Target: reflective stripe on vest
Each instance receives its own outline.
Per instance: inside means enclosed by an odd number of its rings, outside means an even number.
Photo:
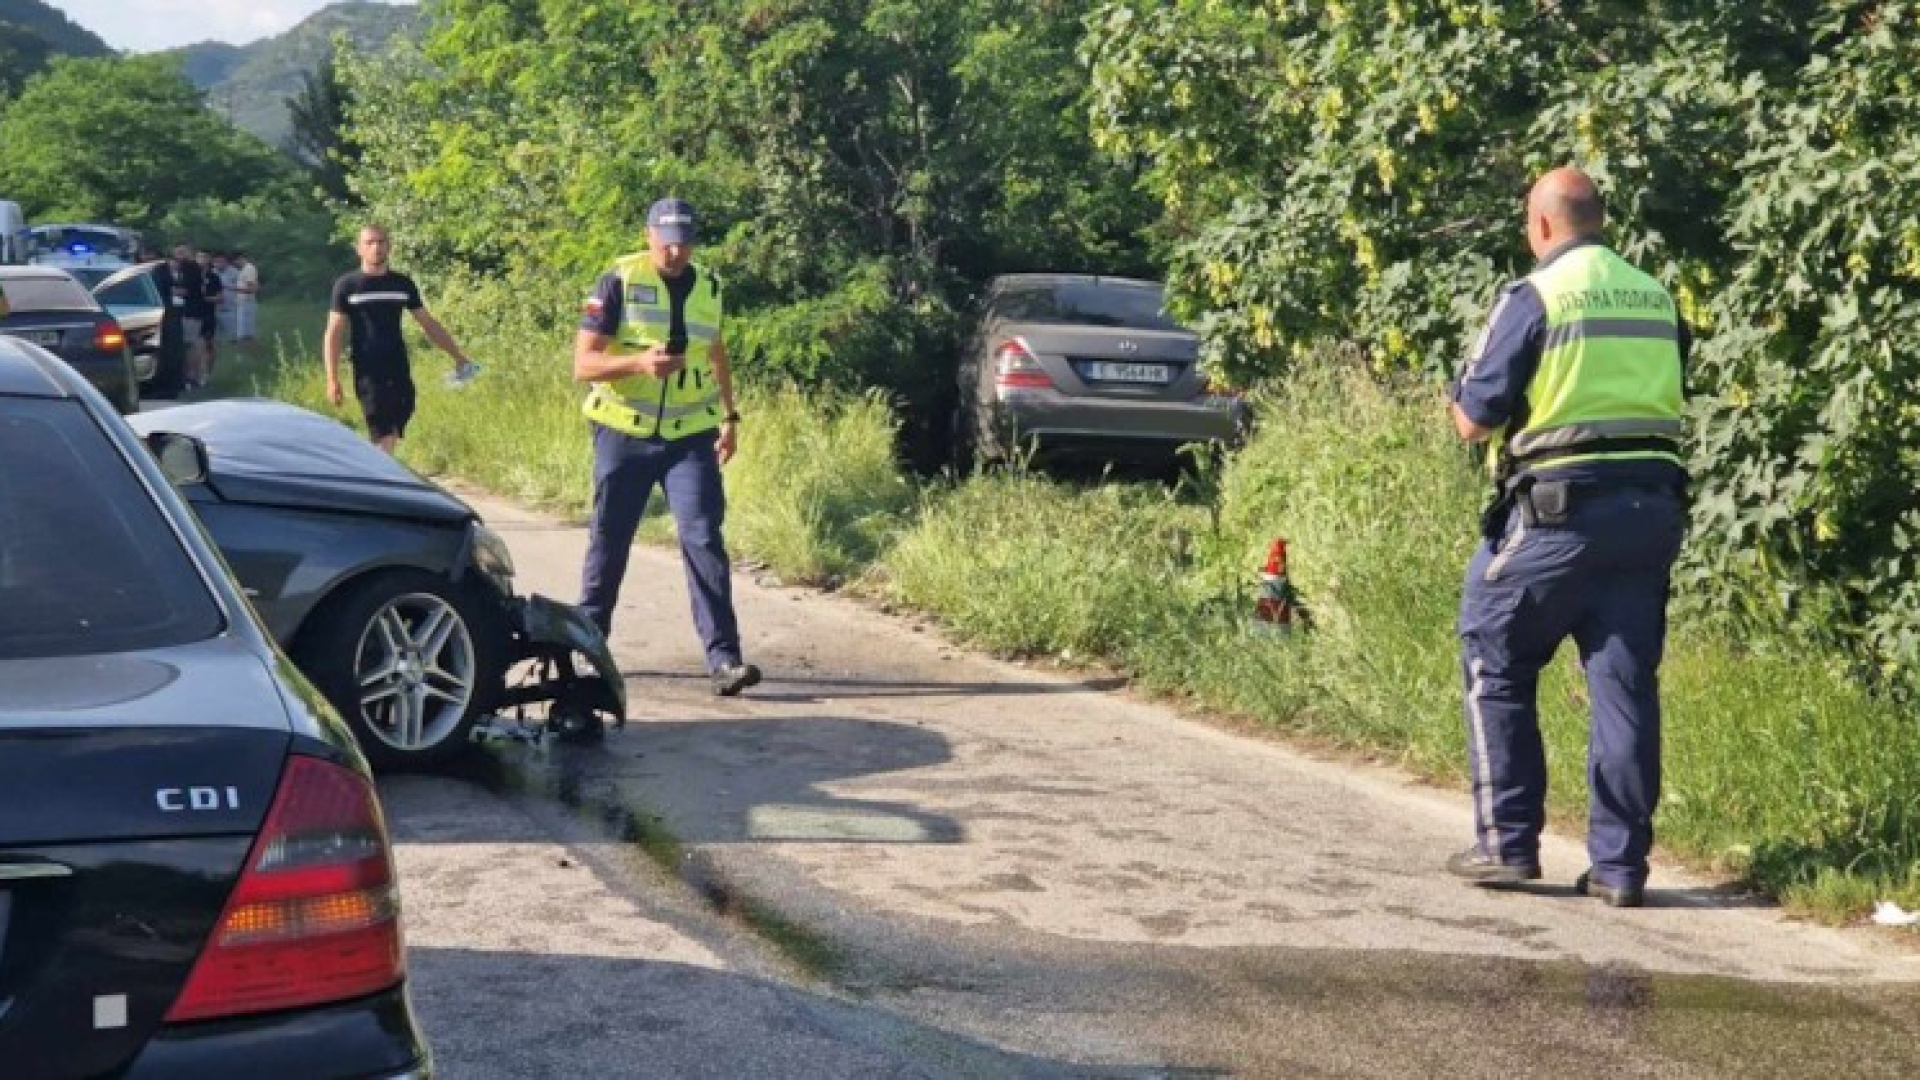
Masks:
[[[1524,426],[1495,442],[1494,463],[1503,451],[1522,466],[1541,470],[1600,460],[1654,459],[1682,464],[1678,441],[1684,432],[1682,376],[1677,308],[1664,286],[1600,244],[1571,249],[1528,277],[1543,302],[1547,323],[1539,365],[1527,388]],[[1637,440],[1647,443],[1633,449],[1603,449]],[[1526,458],[1550,458],[1528,467]],[[1580,453],[1584,445],[1594,445],[1595,453]]]
[[[666,380],[639,374],[592,386],[583,405],[583,413],[593,422],[639,437],[681,438],[719,427],[721,394],[710,364],[710,349],[719,336],[724,301],[718,283],[705,270],[696,268],[697,279],[682,311],[688,338],[684,368]],[[613,336],[617,354],[630,355],[666,342],[671,322],[671,299],[648,254],[642,252],[619,259],[613,268],[622,281],[622,319]]]

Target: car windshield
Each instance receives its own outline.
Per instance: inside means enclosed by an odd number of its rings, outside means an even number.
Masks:
[[[162,512],[131,467],[78,401],[47,399],[0,399],[0,502],[0,659],[124,652],[182,644],[215,636],[223,627],[221,611]]]
[[[1071,281],[1048,284],[1012,286],[998,294],[991,303],[994,315],[1012,321],[1171,331],[1184,330],[1164,313],[1164,292],[1160,286],[1113,282]]]
[[[127,308],[160,307],[161,300],[150,274],[141,273],[96,290],[94,295],[104,304],[110,307]]]
[[[0,282],[11,308],[16,311],[95,311],[99,306],[88,291],[71,277],[63,275],[9,277]]]

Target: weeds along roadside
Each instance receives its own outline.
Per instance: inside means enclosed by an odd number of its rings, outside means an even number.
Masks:
[[[893,463],[895,417],[882,399],[749,385],[744,390],[741,456],[728,468],[730,543],[789,582],[856,580],[865,592],[936,615],[956,634],[987,649],[1118,665],[1145,687],[1369,756],[1383,757],[1435,782],[1461,784],[1464,759],[1454,615],[1484,479],[1448,431],[1431,388],[1384,386],[1362,372],[1321,367],[1262,395],[1260,431],[1244,449],[1179,491],[1152,484],[1071,485],[1016,471],[915,485]],[[1747,873],[1763,889],[1817,918],[1843,921],[1890,897],[1920,907],[1920,724],[1862,689],[1846,656],[1799,628],[1736,637],[1695,616],[1678,604],[1664,670],[1666,793],[1658,825],[1663,848],[1696,864]],[[415,356],[423,400],[404,453],[422,472],[456,474],[502,495],[579,519],[591,481],[578,390],[569,377],[572,315],[476,317],[490,308],[484,287],[441,315],[488,370],[471,387],[450,392],[433,376],[444,358],[424,347]],[[1577,833],[1585,812],[1586,691],[1566,655],[1541,680],[1553,813]],[[1314,613],[1314,632],[1279,640],[1250,636],[1244,627],[1259,555],[1276,534],[1293,542],[1292,575]],[[259,389],[325,411],[317,357],[288,349]],[[657,518],[648,535],[671,535]]]

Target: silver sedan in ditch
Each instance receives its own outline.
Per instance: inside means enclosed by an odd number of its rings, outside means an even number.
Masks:
[[[1198,367],[1199,337],[1164,314],[1165,288],[1157,282],[1080,274],[1023,274],[997,277],[991,282],[978,320],[962,355],[959,372],[959,405],[955,417],[955,448],[960,462],[992,463],[1026,452],[1138,463],[1173,461],[1182,445],[1236,442],[1247,423],[1243,400],[1212,385]]]

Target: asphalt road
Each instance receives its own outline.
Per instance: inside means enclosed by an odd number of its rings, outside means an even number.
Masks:
[[[599,747],[496,745],[461,778],[388,778],[382,787],[399,848],[416,1001],[446,1077],[645,1076],[1848,1076],[1920,1076],[1920,952],[1912,935],[1796,925],[1751,898],[1662,866],[1645,910],[1614,911],[1570,892],[1585,855],[1574,838],[1549,838],[1543,887],[1522,894],[1462,888],[1439,868],[1471,829],[1466,798],[1188,720],[1103,682],[1045,674],[967,654],[924,627],[835,597],[735,581],[749,653],[770,675],[749,699],[715,700],[706,691],[676,555],[637,551],[613,641],[629,680],[634,723]],[[523,588],[571,600],[584,539],[580,530],[476,499],[513,546]]]

